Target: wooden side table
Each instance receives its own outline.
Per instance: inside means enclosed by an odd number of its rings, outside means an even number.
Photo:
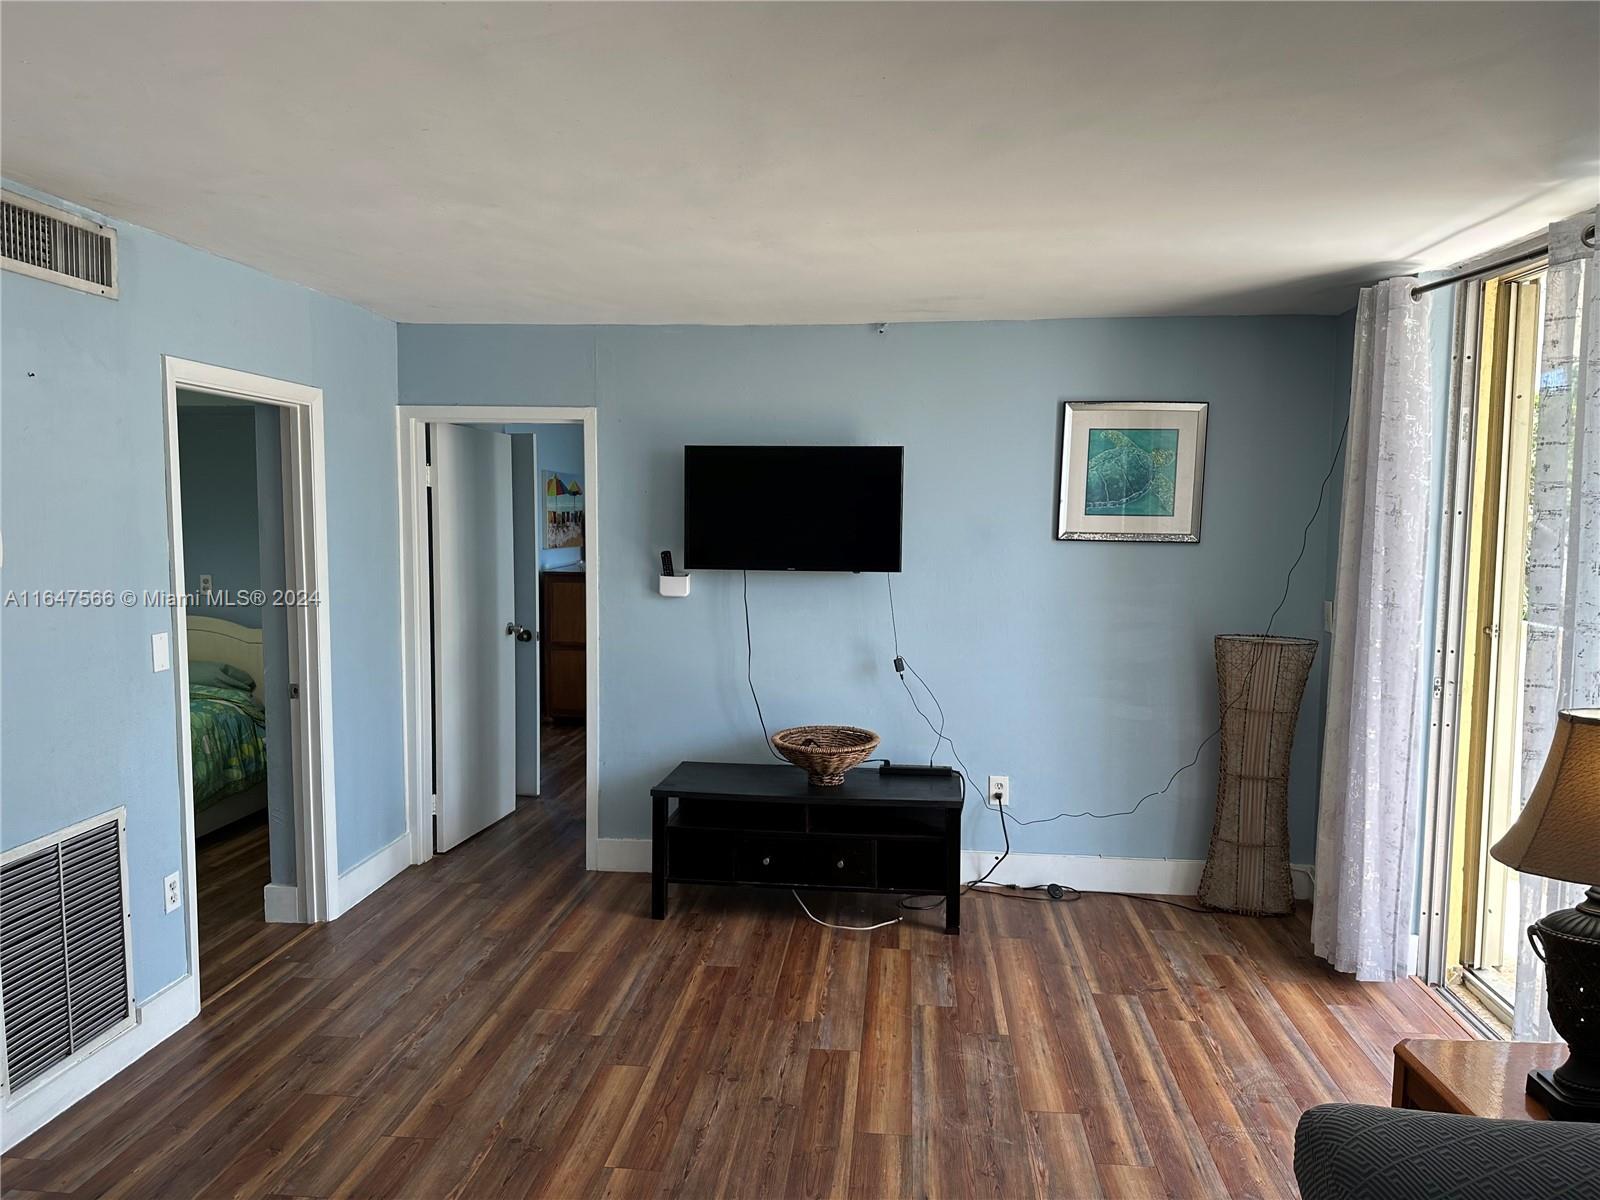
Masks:
[[[1544,1105],[1526,1095],[1526,1076],[1531,1069],[1557,1067],[1568,1057],[1565,1043],[1514,1042],[1462,1040],[1407,1039],[1396,1044],[1392,1107],[1508,1119],[1531,1120],[1550,1119]]]

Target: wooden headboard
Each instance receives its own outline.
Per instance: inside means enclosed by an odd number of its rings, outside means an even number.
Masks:
[[[187,619],[189,661],[212,661],[234,666],[246,671],[256,682],[254,697],[262,701],[263,663],[262,631],[217,618],[189,615]]]

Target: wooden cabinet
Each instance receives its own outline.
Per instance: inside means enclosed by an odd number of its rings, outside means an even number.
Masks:
[[[586,713],[586,625],[585,576],[582,568],[549,569],[541,573],[541,707],[545,716],[559,720],[584,720]]]

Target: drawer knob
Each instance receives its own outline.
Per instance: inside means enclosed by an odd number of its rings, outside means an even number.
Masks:
[[[836,864],[836,868],[841,869],[845,867],[845,860],[839,860]]]
[[[770,855],[762,858],[762,865],[767,866],[771,864],[771,860]]]

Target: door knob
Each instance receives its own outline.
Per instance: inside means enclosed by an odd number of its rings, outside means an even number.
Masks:
[[[507,624],[505,632],[509,636],[514,636],[518,642],[532,642],[534,633],[529,629],[518,624],[512,622]]]

